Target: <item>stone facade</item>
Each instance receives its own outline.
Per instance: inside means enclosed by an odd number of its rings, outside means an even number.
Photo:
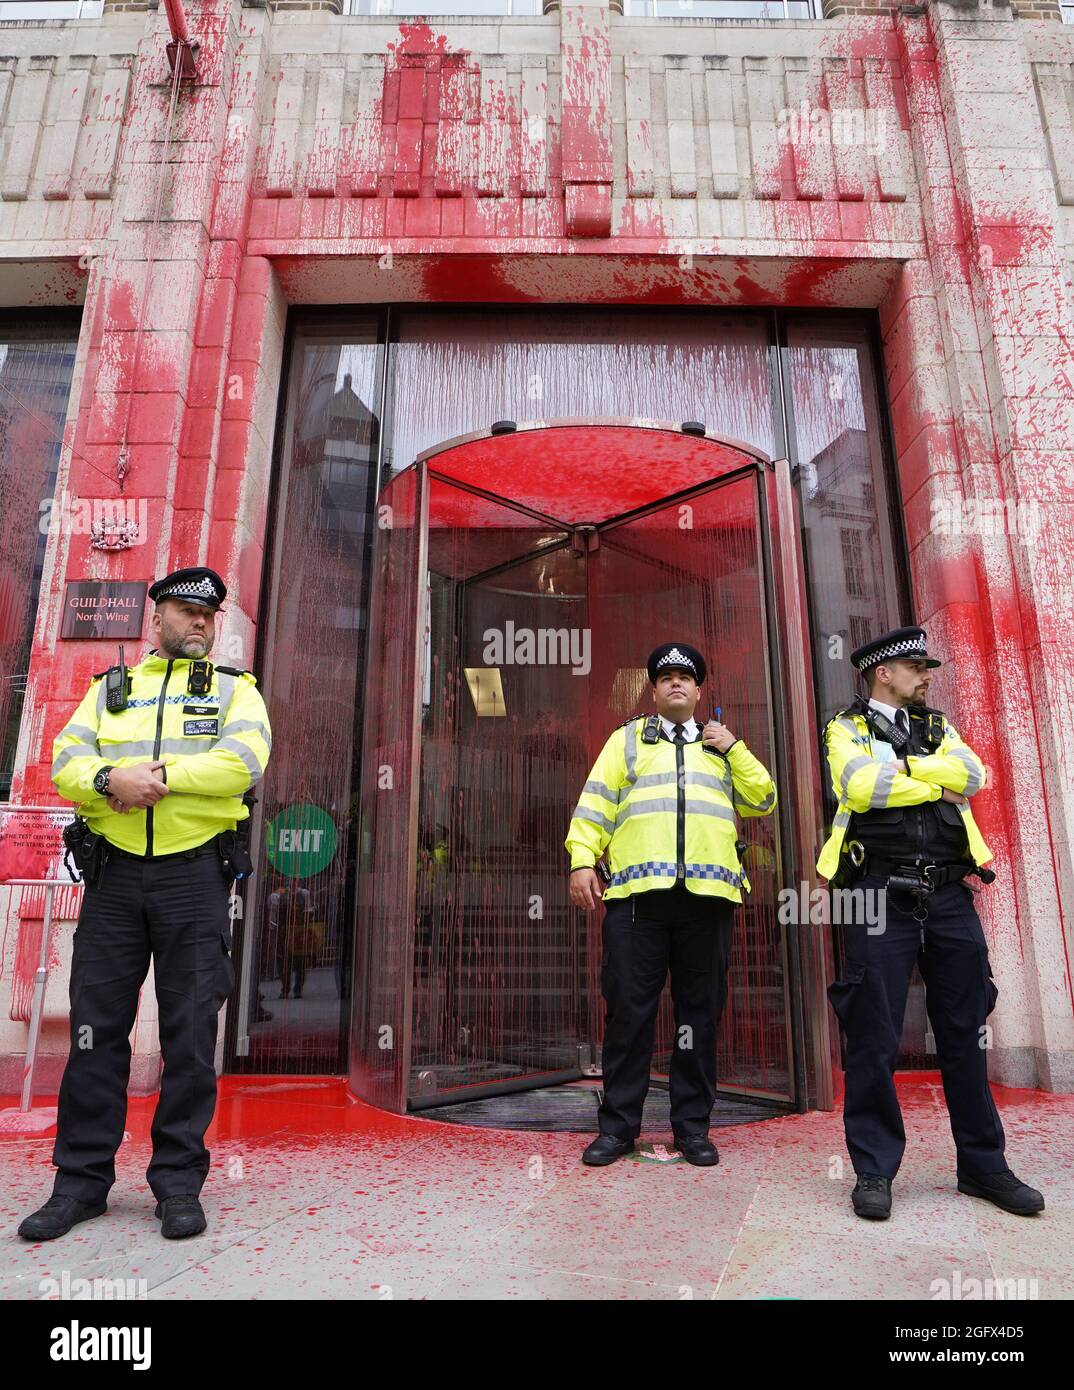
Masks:
[[[102,20],[0,26],[0,303],[85,305],[59,488],[86,498],[118,495],[122,471],[151,502],[148,551],[106,556],[80,536],[56,536],[47,556],[15,795],[29,802],[50,798],[49,749],[99,658],[89,645],[56,642],[65,578],[140,576],[199,559],[221,570],[234,593],[224,637],[251,660],[266,527],[266,500],[288,304],[470,299],[867,307],[878,312],[918,618],[959,674],[942,673],[933,695],[990,765],[993,788],[978,815],[1002,873],[981,904],[996,974],[1004,982],[992,1057],[997,1080],[1074,1090],[1071,930],[1074,809],[1074,589],[1074,363],[1071,356],[1074,40],[1054,5],[834,5],[822,21],[629,20],[597,0],[568,0],[544,16],[413,21],[338,16],[335,7],[185,0],[198,51],[196,79],[172,94],[164,7],[110,3]],[[1038,507],[1039,535],[939,534],[934,510],[951,499]],[[0,1023],[1,1087],[17,1068],[26,1024]],[[52,991],[47,1044],[60,1058],[63,991]],[[139,1045],[145,1085],[154,1081],[151,1040]]]

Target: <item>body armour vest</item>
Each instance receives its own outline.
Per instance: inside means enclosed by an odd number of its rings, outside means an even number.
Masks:
[[[869,855],[897,862],[911,862],[921,857],[937,864],[970,859],[965,825],[955,804],[939,799],[912,806],[879,809],[853,813],[846,837],[859,840]],[[915,717],[910,709],[910,743],[904,751],[913,756],[925,755],[932,751],[923,741],[923,724]]]

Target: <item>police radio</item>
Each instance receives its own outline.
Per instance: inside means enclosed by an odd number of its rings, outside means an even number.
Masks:
[[[125,665],[124,648],[119,645],[119,663],[107,669],[105,676],[106,687],[105,704],[107,711],[118,712],[126,709],[131,686],[131,678]]]
[[[702,743],[702,746],[708,754],[715,756],[725,756],[719,749],[714,746]],[[722,707],[714,706],[712,716],[715,721],[720,722],[722,714]]]

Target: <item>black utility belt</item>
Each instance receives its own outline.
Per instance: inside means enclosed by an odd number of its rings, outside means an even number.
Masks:
[[[108,849],[109,856],[115,856],[136,861],[142,863],[157,863],[180,859],[191,859],[209,854],[219,854],[218,835],[199,846],[186,850],[160,855],[146,856],[133,853],[109,844]]]
[[[934,862],[930,861],[905,861],[887,860],[869,856],[867,863],[867,873],[892,878],[916,878],[927,884],[933,891],[952,882],[960,882],[969,874],[980,874],[984,882],[990,882],[991,878],[985,879],[984,875],[992,872],[980,869],[974,863],[961,861]]]

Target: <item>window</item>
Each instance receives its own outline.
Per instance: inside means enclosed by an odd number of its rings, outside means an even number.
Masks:
[[[78,335],[78,319],[65,314],[38,319],[16,312],[0,315],[0,801],[9,798],[49,526],[61,523],[54,504],[55,484]]]
[[[902,560],[901,526],[892,469],[887,458],[870,323],[859,315],[830,314],[788,314],[783,368],[792,406],[792,459],[799,467],[803,528],[814,643],[814,672],[818,715],[824,722],[840,708],[859,685],[848,655],[862,640],[910,621],[908,588]]]
[[[865,572],[864,539],[863,532],[853,529],[843,528],[841,532],[841,542],[846,591],[849,598],[862,599],[869,597]]]
[[[530,16],[543,14],[543,0],[344,0],[343,14],[363,16],[400,15],[444,16]]]
[[[324,862],[309,864],[263,852],[244,901],[242,968],[251,999],[246,1018],[230,1017],[235,1070],[339,1071],[350,978],[350,931],[357,830],[355,816],[360,740],[355,731],[365,702],[363,687],[371,516],[376,490],[382,328],[376,313],[357,316],[339,331],[311,323],[293,333],[269,542],[270,561],[256,670],[274,730],[273,757],[259,791],[262,838],[286,824],[327,828],[335,848]]]
[[[62,20],[101,17],[105,0],[0,0],[0,21]]]
[[[820,0],[624,0],[624,17],[748,19],[810,19],[822,17]]]

